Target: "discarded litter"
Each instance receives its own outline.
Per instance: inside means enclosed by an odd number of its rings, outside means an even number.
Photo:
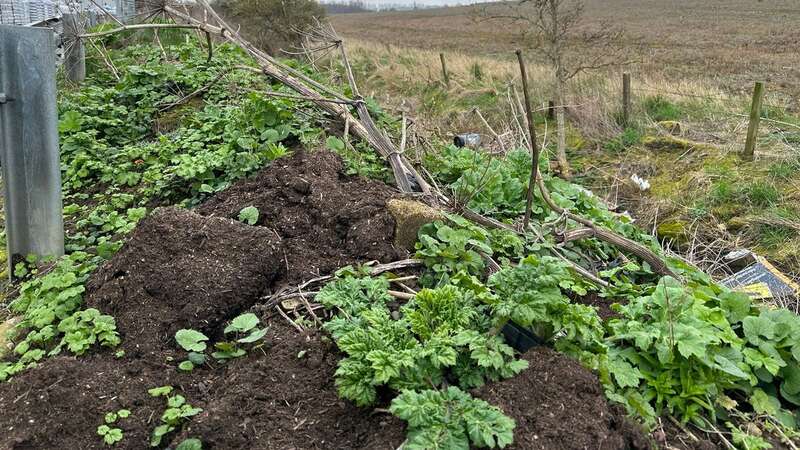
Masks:
[[[721,284],[734,290],[743,292],[755,299],[761,299],[782,298],[796,296],[800,290],[799,286],[771,264],[764,257],[750,253],[755,262],[722,280]],[[742,256],[740,252],[733,255],[733,259],[741,260]]]

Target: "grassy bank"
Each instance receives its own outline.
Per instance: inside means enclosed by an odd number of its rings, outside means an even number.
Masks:
[[[614,71],[585,74],[573,80],[568,95],[568,153],[578,180],[606,198],[607,203],[631,211],[643,227],[651,230],[678,251],[721,277],[726,270],[718,264],[723,253],[738,247],[747,247],[767,256],[796,279],[800,245],[800,212],[796,182],[800,176],[800,120],[781,92],[766,93],[755,161],[750,162],[739,157],[745,142],[750,96],[737,94],[708,80],[671,79],[662,73],[633,72],[631,122],[622,127],[621,70]],[[364,90],[398,111],[416,112],[415,131],[428,135],[445,135],[467,131],[483,133],[484,147],[495,152],[523,145],[525,138],[518,67],[512,53],[483,56],[451,51],[445,54],[450,85],[444,83],[438,51],[396,46],[350,39],[348,43],[358,75],[364,82]],[[549,67],[534,62],[528,66],[540,142],[547,151],[553,152],[554,126],[546,117],[547,101],[551,96]],[[630,178],[634,175],[647,180],[651,186],[643,192]]]

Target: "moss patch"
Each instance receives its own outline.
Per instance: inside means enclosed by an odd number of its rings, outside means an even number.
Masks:
[[[684,139],[669,135],[663,136],[647,136],[642,139],[642,144],[646,147],[652,150],[665,151],[678,151],[701,150],[708,150],[717,151],[716,147],[710,144],[697,142]]]
[[[424,225],[443,218],[442,214],[438,211],[426,205],[416,201],[403,199],[392,199],[387,202],[387,208],[396,221],[395,238],[395,246],[413,251],[419,229]]]

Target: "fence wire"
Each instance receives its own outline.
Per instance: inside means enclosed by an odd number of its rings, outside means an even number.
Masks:
[[[0,0],[0,24],[5,25],[34,26],[58,19],[65,13],[74,13],[98,16],[103,15],[105,11],[112,14],[124,22],[136,16],[136,0],[72,0],[68,1],[62,0]]]

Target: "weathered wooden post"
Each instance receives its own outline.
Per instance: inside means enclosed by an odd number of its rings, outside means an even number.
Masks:
[[[74,13],[65,13],[62,17],[64,29],[64,71],[66,79],[73,83],[80,84],[85,80],[86,71],[85,60],[85,48],[82,41],[79,37],[81,33],[80,18],[78,14]]]
[[[755,82],[750,113],[748,131],[743,156],[746,159],[753,160],[760,121],[761,110],[764,90],[765,86],[764,82]]]
[[[450,81],[448,72],[446,66],[445,56],[443,52],[439,54],[440,57],[442,72],[445,83],[448,88],[450,87]]]
[[[56,67],[53,29],[0,25],[0,158],[4,186],[7,240],[9,268],[29,254],[40,256],[61,256],[64,251],[64,238],[62,208],[55,73]]]
[[[534,193],[538,171],[539,151],[537,143],[534,119],[530,101],[528,83],[526,69],[522,55],[522,51],[518,49],[516,53],[520,67],[525,105],[526,115],[531,149],[532,165],[529,180],[529,184],[526,195],[526,208],[523,221],[523,232],[526,232],[530,220]]]
[[[630,95],[631,91],[630,82],[631,78],[629,73],[625,72],[623,75],[623,88],[622,92],[623,100],[623,126],[627,127],[629,123],[630,118],[631,104],[631,97]]]

